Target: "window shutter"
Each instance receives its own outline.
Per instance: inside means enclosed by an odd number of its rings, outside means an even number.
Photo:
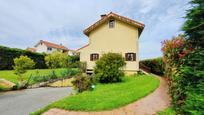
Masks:
[[[97,61],[99,58],[99,54],[97,54]]]
[[[133,61],[136,61],[136,53],[133,53]]]
[[[93,54],[90,54],[90,61],[93,61]]]

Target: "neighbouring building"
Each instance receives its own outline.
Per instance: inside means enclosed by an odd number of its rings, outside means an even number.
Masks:
[[[71,50],[62,45],[60,45],[46,41],[41,40],[33,47],[35,48],[28,48],[26,49],[32,52],[45,53],[49,54],[55,51],[61,51],[59,52],[67,53],[69,55],[75,55],[76,52],[73,50]]]
[[[104,53],[112,52],[117,53],[121,53],[124,57],[126,61],[126,67],[124,68],[125,72],[129,74],[136,73],[139,69],[139,37],[141,34],[143,30],[145,25],[141,23],[125,17],[119,15],[111,12],[109,14],[105,15],[101,15],[101,19],[86,29],[84,30],[84,34],[88,36],[89,40],[89,43],[81,48],[80,48],[76,51],[79,52],[80,56],[80,61],[86,62],[87,64],[87,73],[91,73],[93,72],[93,68],[95,65],[95,61],[99,59]]]

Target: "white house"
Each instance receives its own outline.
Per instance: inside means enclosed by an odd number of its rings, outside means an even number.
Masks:
[[[68,53],[68,55],[74,55],[75,53],[75,51],[73,50],[71,50],[62,45],[60,45],[46,41],[41,40],[33,47],[35,48],[28,48],[26,49],[32,52],[45,53],[49,54],[55,51],[59,51],[64,53]]]

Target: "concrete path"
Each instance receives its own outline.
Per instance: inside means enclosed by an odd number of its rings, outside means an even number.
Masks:
[[[154,92],[147,96],[133,103],[126,106],[122,107],[118,109],[115,109],[111,111],[93,112],[83,112],[67,111],[54,108],[55,109],[51,109],[43,114],[44,115],[151,115],[156,114],[156,112],[160,111],[166,108],[170,105],[170,98],[168,94],[168,89],[166,80],[164,78],[158,77],[160,80],[160,85]]]
[[[67,87],[65,88],[43,88],[29,89],[17,91],[12,91],[1,93],[0,94],[0,115],[29,115],[29,113],[37,110],[45,106],[54,101],[58,100],[63,97],[68,95],[71,91],[71,88]]]

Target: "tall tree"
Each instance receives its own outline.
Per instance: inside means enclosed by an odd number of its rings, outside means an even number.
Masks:
[[[204,0],[193,0],[189,3],[191,4],[191,9],[187,10],[186,21],[183,26],[183,29],[187,38],[187,39],[192,46],[193,48],[197,49],[204,48]]]
[[[179,77],[182,78],[182,82],[179,82],[179,84],[183,90],[184,99],[182,107],[178,108],[184,113],[182,114],[191,115],[204,115],[204,98],[203,100],[204,94],[204,44],[204,0],[191,0],[190,4],[192,5],[190,9],[187,11],[186,20],[186,21],[183,26],[183,29],[185,33],[188,44],[187,46],[189,46],[193,48],[188,55],[184,58],[182,67],[180,69],[182,73]]]

